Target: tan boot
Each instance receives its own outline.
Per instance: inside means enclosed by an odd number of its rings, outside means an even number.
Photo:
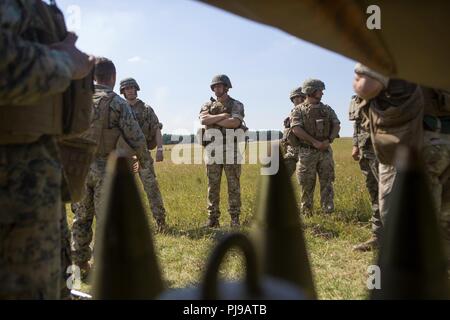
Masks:
[[[372,251],[373,250],[378,249],[379,243],[377,238],[376,237],[372,237],[372,238],[365,242],[357,245],[353,247],[353,251],[364,252]]]

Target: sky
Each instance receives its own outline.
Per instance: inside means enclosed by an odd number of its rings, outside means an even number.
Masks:
[[[114,91],[119,92],[119,80],[128,77],[136,78],[141,88],[139,97],[153,107],[164,127],[163,133],[191,134],[199,127],[198,114],[201,107],[212,95],[209,85],[215,74],[226,74],[230,77],[233,87],[228,94],[244,104],[246,125],[252,130],[282,130],[283,119],[287,117],[293,106],[288,98],[291,89],[300,86],[306,78],[318,78],[325,82],[326,90],[322,101],[334,108],[342,124],[341,136],[347,137],[352,135],[352,123],[348,121],[348,105],[353,94],[352,83],[355,61],[292,36],[280,30],[245,19],[193,0],[133,0],[127,1],[93,0],[57,0],[58,5],[64,13],[70,30],[75,31],[79,37],[77,47],[90,54],[107,57],[115,63],[117,71],[117,83]]]

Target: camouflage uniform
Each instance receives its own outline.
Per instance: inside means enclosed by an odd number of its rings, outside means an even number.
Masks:
[[[372,216],[371,220],[372,224],[372,230],[375,238],[379,239],[382,229],[382,225],[378,202],[378,168],[379,164],[373,148],[370,136],[370,130],[368,123],[363,124],[364,118],[361,114],[361,110],[356,106],[363,101],[362,99],[353,95],[350,110],[350,121],[354,121],[353,146],[358,147],[360,156],[359,165],[362,172],[365,177],[367,189],[370,197],[372,210]]]
[[[85,196],[81,202],[72,204],[72,210],[74,214],[73,227],[72,225],[73,251],[72,256],[75,264],[79,266],[85,265],[91,258],[92,224],[94,216],[98,219],[102,219],[97,215],[100,211],[104,197],[101,193],[104,180],[108,155],[97,155],[90,168],[87,179]],[[122,136],[128,144],[136,153],[141,167],[145,170],[149,170],[151,162],[144,135],[127,102],[115,93],[113,93],[111,88],[103,85],[96,85],[94,97],[94,104],[102,96],[111,94],[112,98],[109,103],[109,128],[118,128]],[[98,108],[94,107],[94,122],[98,121],[100,122],[104,121],[98,113]]]
[[[208,206],[209,220],[212,225],[218,225],[220,214],[220,189],[222,173],[224,171],[227,179],[228,189],[228,208],[232,221],[232,225],[238,225],[241,208],[240,179],[241,173],[241,165],[239,159],[240,154],[237,145],[226,145],[225,130],[221,130],[224,136],[223,159],[223,163],[209,163],[209,159],[206,167],[208,180]],[[223,113],[227,110],[231,110],[230,116],[243,122],[245,117],[244,106],[241,102],[229,97],[228,101],[224,103],[226,107],[224,110],[222,104],[210,101],[201,108],[200,113],[207,111],[211,114],[218,114]],[[232,156],[234,163],[226,163],[227,156]],[[206,127],[206,129],[216,128],[214,129],[222,129],[215,125]]]
[[[148,169],[139,168],[139,174],[149,201],[150,203],[152,212],[154,217],[157,222],[158,226],[164,226],[166,214],[161,194],[157,180],[151,155],[150,156],[151,161]],[[147,145],[149,145],[150,140],[154,139],[157,128],[162,129],[162,125],[159,120],[153,109],[138,98],[134,105],[129,104],[147,140]]]
[[[355,73],[360,73],[379,80],[385,87],[382,93],[368,103],[371,109],[399,108],[406,105],[412,108],[410,100],[417,104],[423,112],[424,116],[420,118],[425,128],[422,141],[411,141],[421,148],[426,170],[430,185],[430,189],[441,224],[441,228],[450,263],[450,156],[450,108],[448,100],[446,106],[442,105],[442,99],[435,97],[438,91],[420,86],[420,94],[425,99],[412,100],[412,96],[417,92],[418,86],[407,81],[384,78],[366,67],[359,64],[355,69]],[[380,214],[384,224],[390,203],[390,197],[397,171],[392,163],[380,159],[379,172],[379,198]],[[426,119],[440,119],[441,128],[430,126]],[[371,123],[371,134],[375,134]],[[408,127],[413,126],[412,122]]]
[[[52,50],[30,38],[30,28],[46,28],[37,11],[37,1],[4,0],[0,2],[0,118],[2,123],[0,127],[0,203],[2,210],[0,217],[0,299],[55,299],[59,298],[60,257],[61,182],[62,178],[61,165],[55,139],[51,134],[41,134],[34,131],[27,131],[26,124],[22,127],[7,113],[11,110],[19,112],[23,106],[28,106],[47,97],[55,97],[69,86],[74,66],[68,55],[60,51]],[[39,111],[46,104],[42,103],[34,107]],[[28,121],[32,121],[31,115],[23,117]]]
[[[70,290],[67,286],[67,281],[71,274],[67,272],[69,267],[72,266],[71,249],[71,235],[67,220],[67,213],[65,204],[63,202],[62,207],[62,214],[60,222],[61,234],[61,283],[60,288],[61,292],[60,295],[61,299],[69,300],[71,297]]]
[[[296,170],[297,164],[298,163],[300,150],[299,147],[295,147],[288,144],[285,144],[285,148],[284,161],[288,174],[289,178],[293,175]]]
[[[286,136],[287,131],[290,127],[291,120],[289,116],[284,122],[285,130],[284,136],[282,140],[282,145],[284,148],[284,153],[283,157],[284,161],[289,177],[291,177],[296,170],[296,168],[299,158],[299,151],[300,151],[298,146],[292,146],[289,142]],[[305,96],[302,92],[302,88],[298,87],[291,91],[290,95],[290,99],[293,104],[298,104],[295,98],[302,98],[301,102],[305,100]],[[293,109],[289,112],[292,113]]]
[[[300,148],[297,176],[302,189],[301,194],[301,210],[306,214],[311,214],[313,209],[313,200],[316,181],[316,176],[318,176],[321,190],[321,206],[325,213],[330,213],[334,211],[334,194],[333,185],[335,177],[333,154],[331,146],[327,150],[323,151],[316,149],[310,144],[305,141],[301,141]],[[304,130],[310,135],[318,140],[326,140],[328,137],[324,139],[311,130],[316,125],[312,115],[316,113],[320,113],[325,125],[327,121],[330,128],[335,124],[340,124],[337,116],[331,107],[322,103],[313,105],[306,102],[295,107],[291,115],[291,128],[298,126]]]

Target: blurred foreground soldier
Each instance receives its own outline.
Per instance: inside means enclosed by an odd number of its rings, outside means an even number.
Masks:
[[[297,175],[302,188],[301,201],[301,211],[305,214],[310,216],[313,212],[313,198],[317,175],[320,183],[321,195],[321,205],[323,212],[330,214],[334,212],[334,196],[333,185],[335,177],[333,154],[331,146],[333,142],[339,135],[340,127],[340,123],[335,112],[330,106],[326,105],[321,102],[325,85],[322,81],[314,79],[307,79],[302,86],[302,92],[307,96],[305,102],[295,107],[290,117],[292,133],[290,136],[294,136],[294,140],[299,147],[299,158]]]
[[[56,6],[49,6],[40,0],[34,1],[2,0],[0,4],[0,181],[0,205],[2,209],[0,216],[0,299],[58,299],[60,295],[61,257],[61,197],[62,169],[55,138],[64,134],[72,134],[70,130],[66,131],[63,122],[63,92],[70,86],[71,80],[85,78],[92,68],[93,61],[74,46],[77,38],[73,33],[63,33],[61,28],[62,16],[58,14]]]
[[[137,93],[140,89],[138,84],[134,78],[128,78],[121,81],[120,86],[120,93],[123,94],[130,106],[146,138],[148,151],[157,147],[156,159],[157,163],[163,161],[163,154],[162,137],[161,133],[162,125],[152,108],[139,99]],[[157,229],[160,233],[166,229],[166,214],[162,198],[158,184],[153,164],[153,160],[150,154],[150,165],[148,169],[139,168],[139,174],[141,179],[151,207],[152,212],[157,224]]]
[[[97,58],[95,65],[95,71],[94,75],[96,83],[93,99],[94,105],[91,127],[85,135],[98,142],[95,159],[90,168],[87,179],[85,194],[80,202],[72,204],[74,215],[72,230],[73,246],[73,252],[72,256],[75,263],[80,269],[84,280],[90,271],[89,259],[91,259],[92,224],[95,215],[98,223],[103,218],[96,215],[100,210],[104,198],[101,192],[105,176],[107,159],[111,152],[115,150],[120,136],[124,139],[131,149],[133,149],[143,170],[148,170],[151,162],[145,138],[127,102],[113,91],[116,81],[116,70],[113,62],[105,58]]]
[[[284,160],[289,178],[296,170],[297,163],[299,158],[299,146],[292,146],[287,138],[287,135],[290,129],[290,125],[291,121],[290,117],[287,117],[284,122],[285,133],[282,142],[285,151],[284,154]],[[290,95],[290,99],[294,106],[295,107],[303,103],[306,97],[302,92],[302,88],[300,87],[293,90]],[[291,114],[293,110],[292,108]]]
[[[380,212],[383,224],[391,202],[390,195],[397,171],[394,165],[394,159],[396,148],[401,144],[417,150],[421,153],[424,160],[436,211],[439,215],[446,248],[450,258],[450,225],[449,198],[450,158],[450,94],[445,91],[422,87],[406,81],[397,79],[389,79],[358,63],[355,69],[354,89],[356,93],[367,101],[366,113],[369,120],[372,140],[377,157],[380,163],[379,170],[379,198]]]
[[[354,250],[359,251],[369,251],[379,246],[379,240],[381,237],[382,226],[379,209],[378,200],[378,161],[375,154],[370,137],[370,130],[368,121],[361,114],[362,110],[361,109],[364,103],[363,99],[355,95],[350,102],[349,120],[354,122],[353,143],[352,156],[354,160],[359,162],[360,169],[365,177],[366,185],[371,200],[372,214],[372,218],[371,219],[373,236],[369,240],[354,247]]]
[[[213,152],[207,161],[208,193],[208,209],[209,217],[207,226],[212,228],[220,226],[219,222],[220,212],[219,208],[220,198],[220,188],[222,173],[224,170],[228,184],[228,191],[229,213],[231,217],[231,226],[236,227],[240,225],[241,200],[240,187],[241,164],[239,150],[238,146],[234,138],[230,141],[227,141],[227,134],[234,134],[239,128],[245,131],[244,122],[244,105],[240,102],[232,98],[228,95],[228,91],[232,86],[229,78],[225,75],[217,75],[212,80],[210,87],[215,94],[217,100],[213,99],[205,104],[201,109],[199,117],[202,125],[204,125],[207,133],[211,128],[220,131],[223,141],[212,143],[217,146],[223,142],[223,153],[218,155]]]

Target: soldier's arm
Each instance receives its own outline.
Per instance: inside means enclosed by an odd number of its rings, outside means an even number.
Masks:
[[[335,139],[339,137],[339,133],[341,128],[340,122],[336,114],[332,108],[330,107],[329,106],[331,113],[330,111],[331,117],[331,121],[332,125],[331,132],[329,138],[329,142],[332,143]]]
[[[207,112],[201,112],[199,117],[202,125],[210,125],[217,124],[222,121],[230,117],[230,114],[224,113],[216,115],[212,115],[210,114],[206,111]]]
[[[49,96],[65,91],[69,85],[74,71],[74,65],[68,54],[55,50],[50,50],[48,47],[22,40],[10,32],[2,30],[0,32],[0,104],[5,104],[20,105],[32,103],[44,97]]]
[[[236,129],[240,127],[244,119],[245,114],[244,112],[244,108],[243,104],[239,102],[235,102],[233,106],[231,111],[231,115],[227,118],[217,123],[220,126],[227,129]]]
[[[0,2],[0,105],[12,104],[17,105],[32,103],[41,98],[63,92],[69,85],[73,74],[75,70],[75,65],[71,58],[67,53],[60,51],[51,49],[47,46],[33,42],[24,40],[14,32],[24,17],[24,12],[27,8],[19,7],[18,2],[6,0]],[[25,14],[31,14],[31,11]]]
[[[145,169],[149,167],[150,163],[151,163],[150,154],[147,147],[146,139],[141,129],[139,124],[133,114],[127,102],[118,96],[113,99],[111,103],[111,107],[116,113],[118,117],[118,124],[123,136],[125,140],[128,144],[136,153],[137,158],[141,167]]]
[[[359,122],[358,121],[354,121],[353,127],[353,131],[352,142],[353,147],[358,147],[358,137],[359,129],[358,131],[359,126]]]

